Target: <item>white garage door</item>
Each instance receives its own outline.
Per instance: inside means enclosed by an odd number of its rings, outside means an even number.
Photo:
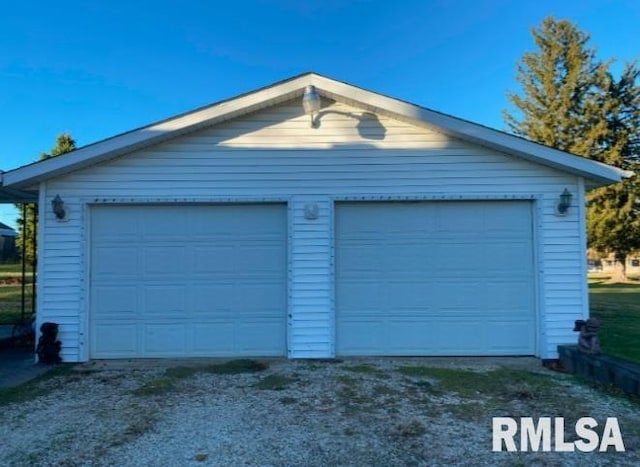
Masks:
[[[90,352],[92,358],[158,357],[175,356],[283,356],[286,352],[286,207],[281,205],[173,205],[169,206],[96,206],[91,209]]]
[[[523,201],[487,202],[342,203],[336,205],[336,315],[337,355],[529,355],[535,353],[535,313],[531,203]]]

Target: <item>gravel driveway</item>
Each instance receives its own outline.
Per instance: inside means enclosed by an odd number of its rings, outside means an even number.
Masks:
[[[605,395],[575,382],[571,377],[543,369],[535,359],[351,359],[343,361],[187,361],[96,362],[57,369],[42,380],[20,388],[21,393],[0,393],[0,465],[105,465],[130,466],[235,465],[428,465],[441,464],[496,465],[557,464],[636,465],[640,463],[640,405],[624,398]],[[491,449],[491,416],[534,417],[567,417],[566,439],[572,439],[575,419],[588,415],[603,423],[607,417],[618,417],[626,449],[625,453],[554,453],[494,453]]]

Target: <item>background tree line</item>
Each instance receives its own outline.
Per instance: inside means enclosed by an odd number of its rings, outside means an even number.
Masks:
[[[23,244],[25,248],[24,259],[27,263],[32,264],[36,261],[36,247],[34,237],[36,232],[38,211],[36,204],[26,204],[24,211],[22,205],[16,205],[19,215],[17,220],[18,232],[18,236],[16,240],[18,250],[22,255]],[[62,133],[56,138],[56,142],[49,153],[42,153],[39,158],[40,161],[45,160],[72,151],[76,148],[76,143],[69,133]]]
[[[625,64],[619,76],[614,76],[611,70],[612,60],[602,60],[597,57],[596,49],[589,44],[590,36],[570,22],[549,17],[537,28],[531,29],[536,51],[525,53],[516,68],[516,79],[522,88],[520,94],[508,92],[507,97],[515,109],[513,113],[505,111],[504,116],[509,129],[515,134],[545,145],[627,170],[637,172],[640,167],[640,87],[637,82],[640,71],[635,62]],[[604,254],[614,254],[616,271],[611,281],[626,281],[625,261],[630,252],[640,249],[640,183],[635,176],[620,183],[592,190],[587,195],[587,240],[589,248]]]

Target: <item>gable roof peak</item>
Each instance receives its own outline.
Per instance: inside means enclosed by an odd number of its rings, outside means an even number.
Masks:
[[[3,174],[3,185],[18,188],[24,187],[167,140],[207,126],[213,125],[296,98],[301,98],[307,85],[314,85],[321,96],[356,106],[375,113],[382,113],[418,125],[436,127],[439,131],[464,140],[584,177],[592,187],[613,183],[633,174],[620,169],[544,146],[500,131],[377,93],[309,71],[258,89],[227,99],[79,148],[72,152],[15,169]]]

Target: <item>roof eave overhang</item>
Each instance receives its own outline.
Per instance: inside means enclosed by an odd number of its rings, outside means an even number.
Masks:
[[[22,190],[11,187],[4,186],[4,173],[0,171],[0,204],[14,203],[17,204],[34,203],[38,201],[38,190]]]
[[[126,154],[193,131],[247,114],[301,96],[306,85],[315,85],[323,96],[420,125],[435,127],[447,134],[467,141],[580,176],[585,178],[587,187],[592,188],[618,182],[634,174],[611,166],[553,149],[515,136],[379,94],[312,73],[307,73],[282,82],[185,114],[84,147],[60,157],[52,158],[4,173],[4,185],[21,188]]]

